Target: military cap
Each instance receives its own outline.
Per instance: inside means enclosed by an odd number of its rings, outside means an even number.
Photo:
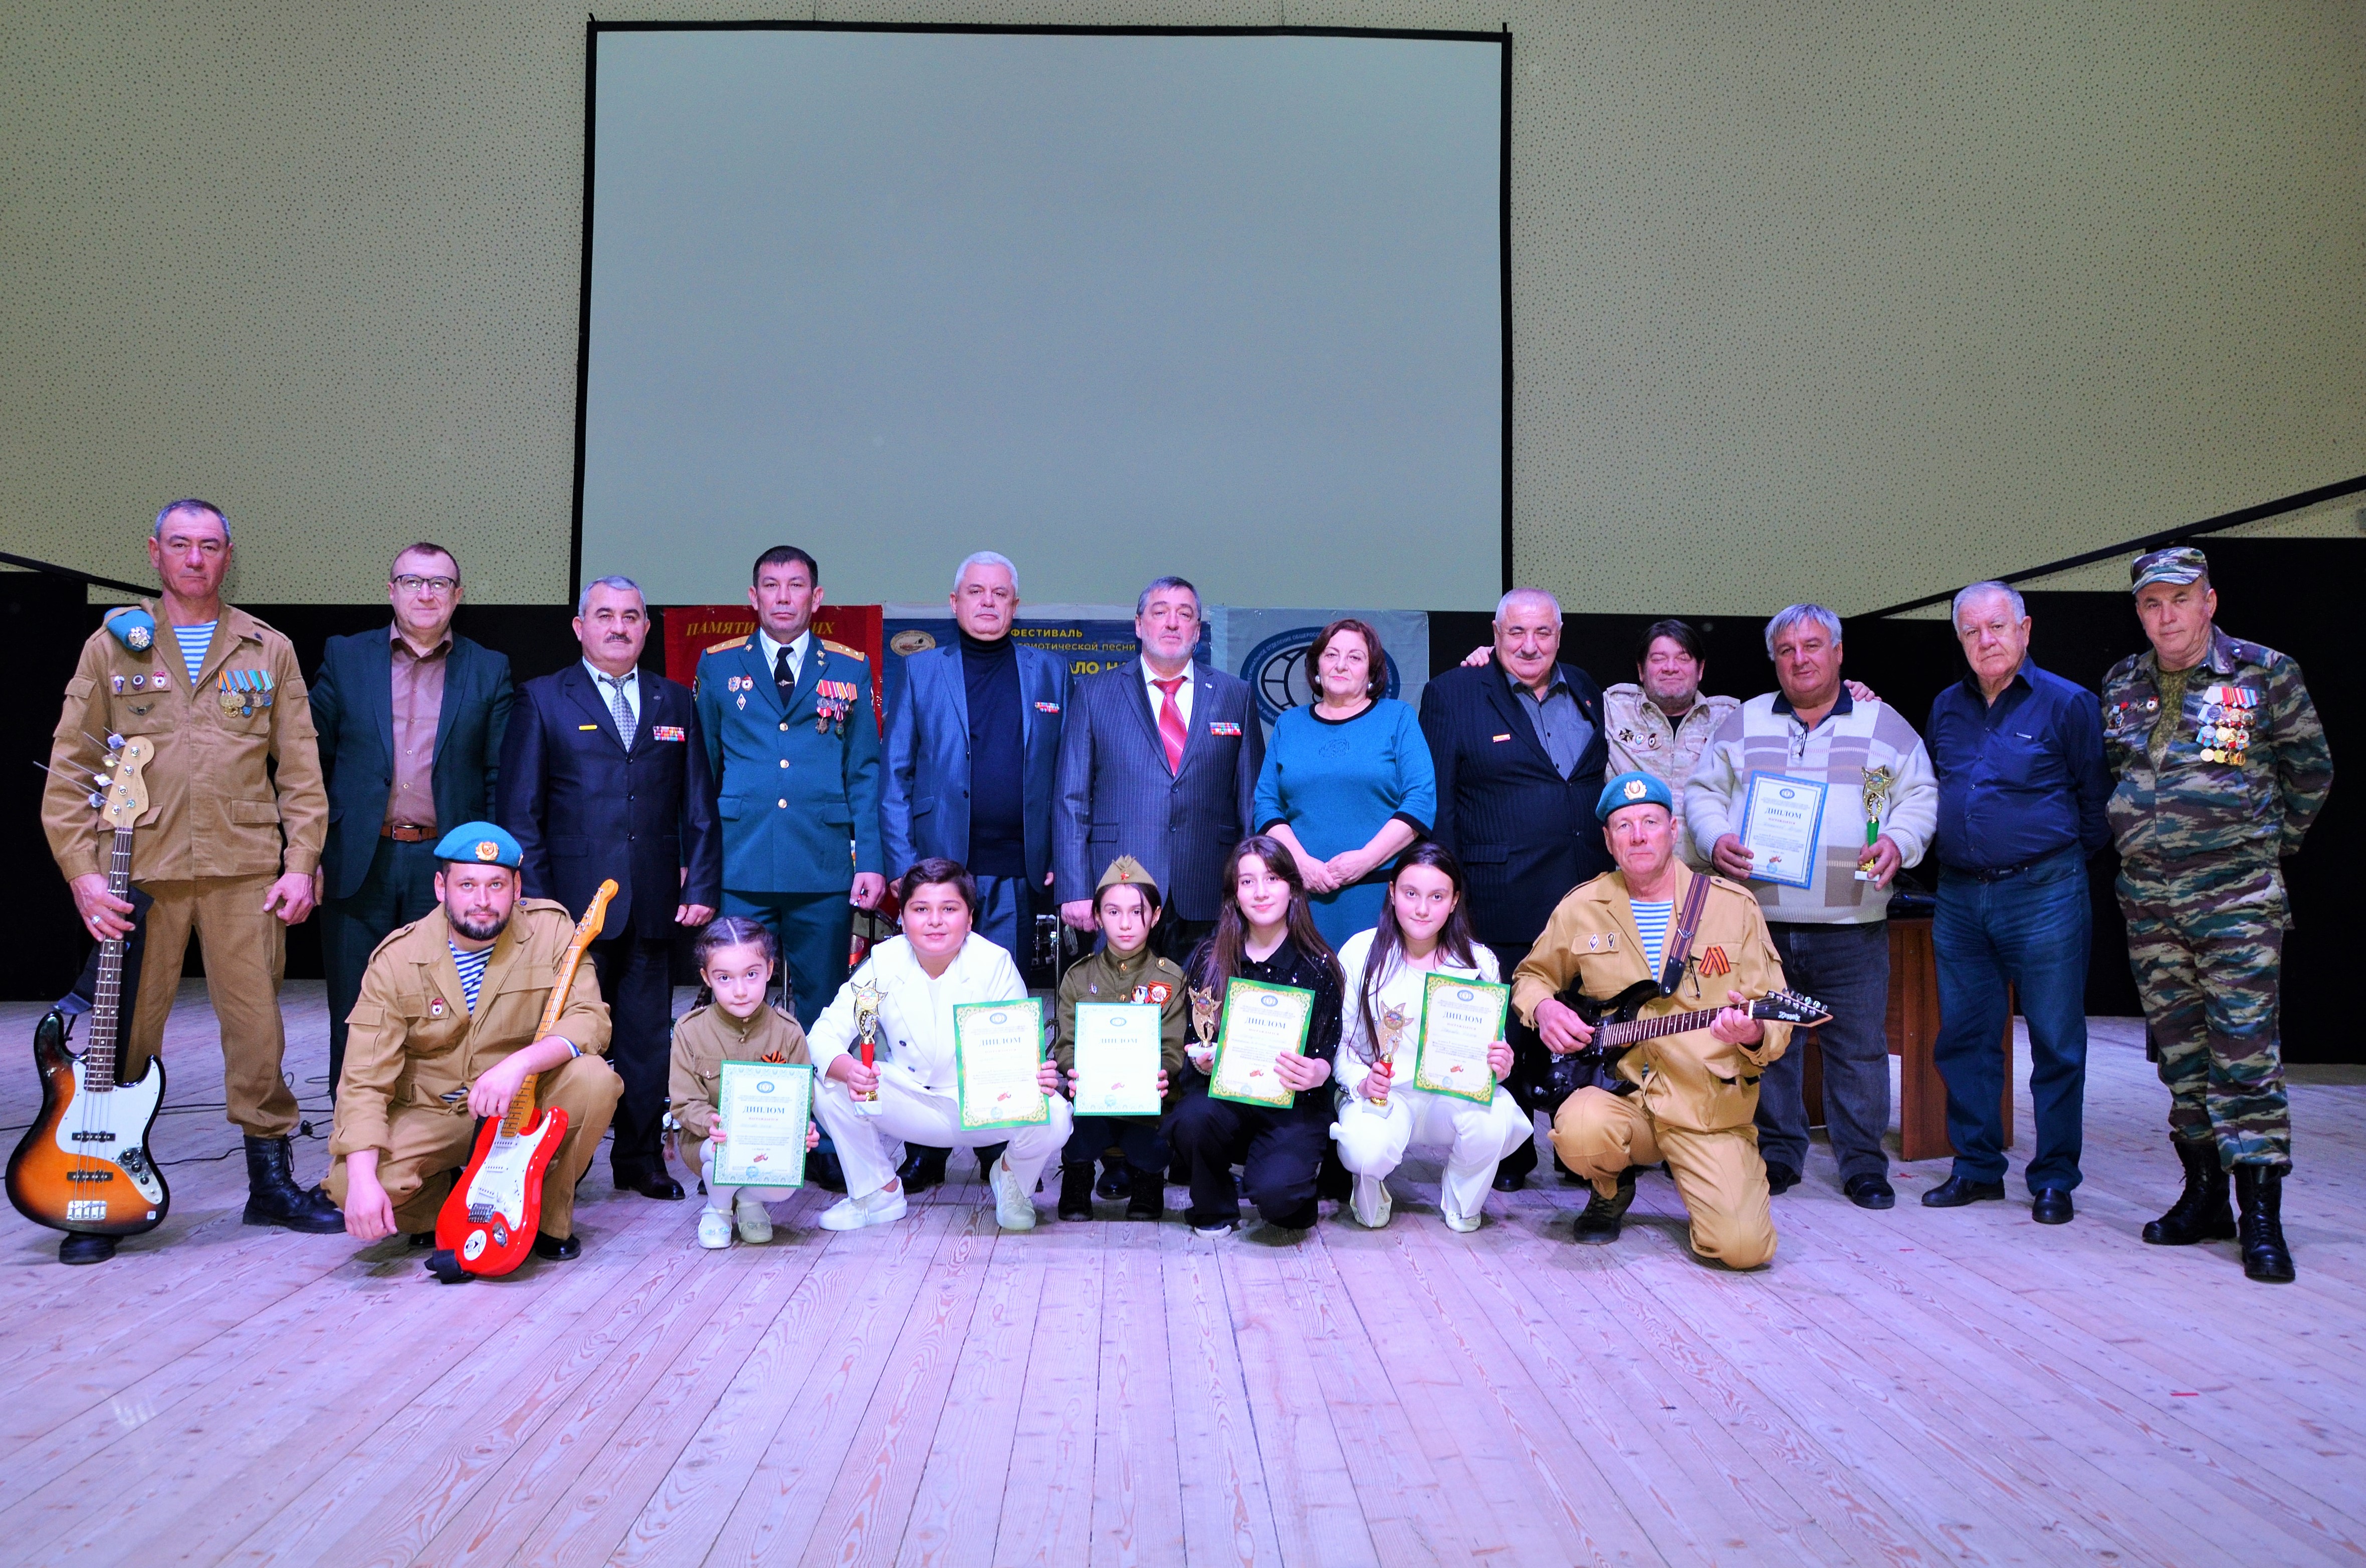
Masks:
[[[1605,821],[1616,810],[1625,807],[1655,804],[1673,814],[1673,795],[1664,781],[1651,773],[1638,770],[1631,770],[1609,780],[1599,797],[1595,809],[1596,820]]]
[[[135,653],[145,653],[154,643],[154,622],[149,612],[136,605],[118,607],[104,617],[104,625],[126,648]]]
[[[2195,547],[2180,546],[2150,552],[2139,557],[2131,567],[2131,592],[2153,583],[2185,584],[2207,577],[2208,566],[2203,551]]]
[[[1128,885],[1144,888],[1154,900],[1159,899],[1159,890],[1142,864],[1132,855],[1121,855],[1109,865],[1097,885],[1096,894],[1113,886]]]
[[[522,864],[522,848],[513,835],[496,824],[480,820],[463,824],[450,830],[437,844],[434,852],[436,861],[469,863],[496,864],[514,869]]]

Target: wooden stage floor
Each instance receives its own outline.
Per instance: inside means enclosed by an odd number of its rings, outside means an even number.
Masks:
[[[2366,1559],[2366,1259],[2353,1218],[2366,1179],[2366,1089],[2354,1070],[2320,1073],[2294,1093],[2302,1163],[2287,1198],[2301,1280],[2283,1289],[2246,1282],[2231,1247],[2146,1248],[2135,1232],[2173,1193],[2158,1089],[2130,1022],[2099,1020],[2090,1077],[2086,1184],[2074,1224],[2036,1228],[2022,1201],[1940,1213],[1916,1203],[1944,1167],[1907,1167],[1895,1212],[1863,1213],[1840,1196],[1820,1147],[1806,1183],[1775,1203],[1782,1251],[1769,1270],[1740,1278],[1689,1261],[1671,1187],[1647,1177],[1628,1235],[1607,1249],[1569,1244],[1577,1193],[1557,1183],[1491,1202],[1484,1230],[1456,1236],[1436,1219],[1434,1165],[1401,1173],[1395,1223],[1377,1235],[1329,1216],[1302,1241],[1097,1221],[1002,1237],[974,1179],[930,1195],[904,1224],[824,1240],[816,1191],[780,1207],[774,1245],[702,1252],[692,1203],[615,1198],[597,1166],[578,1216],[582,1259],[453,1289],[432,1283],[407,1250],[242,1226],[237,1140],[217,1111],[220,1070],[202,990],[189,986],[168,1036],[174,1094],[157,1142],[175,1193],[169,1224],[100,1269],[56,1267],[53,1236],[10,1216],[0,1237],[0,1560],[11,1562],[1329,1563],[2356,1563]],[[324,1011],[318,984],[289,987],[291,1071],[323,1106]],[[28,1120],[35,1089],[28,1064],[0,1077],[6,1123]],[[37,1008],[6,1005],[0,1035],[25,1048]],[[319,1178],[324,1144],[299,1143],[299,1176]]]

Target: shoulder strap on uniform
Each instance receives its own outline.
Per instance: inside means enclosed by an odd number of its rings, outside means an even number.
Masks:
[[[867,661],[865,656],[859,650],[845,644],[827,639],[819,639],[821,648],[828,651],[848,658]]]
[[[1659,983],[1662,997],[1673,995],[1683,977],[1694,937],[1698,928],[1705,905],[1710,879],[1707,875],[1694,874],[1666,955]]]
[[[710,645],[704,652],[707,654],[720,653],[735,650],[748,646],[749,639],[749,636],[744,635]]]

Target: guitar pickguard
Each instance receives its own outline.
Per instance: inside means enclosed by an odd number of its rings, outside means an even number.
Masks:
[[[142,1142],[163,1090],[163,1077],[152,1066],[138,1084],[117,1086],[107,1092],[94,1094],[86,1088],[83,1059],[73,1060],[73,1099],[65,1115],[60,1118],[53,1139],[60,1151],[84,1161],[104,1160],[117,1168],[150,1205],[162,1204],[165,1191]]]
[[[552,1131],[546,1119],[530,1132],[496,1137],[466,1195],[470,1219],[481,1224],[498,1214],[515,1226],[522,1224],[524,1209],[524,1187],[535,1154]]]

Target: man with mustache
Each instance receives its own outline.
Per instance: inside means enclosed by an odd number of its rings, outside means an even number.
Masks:
[[[630,579],[608,576],[583,588],[574,626],[582,660],[521,688],[504,742],[499,776],[500,820],[520,843],[522,880],[527,897],[553,898],[579,916],[603,879],[614,878],[619,888],[589,954],[614,1014],[614,1038],[610,1058],[624,1084],[611,1157],[615,1188],[654,1199],[679,1200],[684,1189],[668,1171],[660,1135],[670,1067],[671,950],[675,929],[704,927],[721,903],[721,847],[714,784],[693,695],[682,685],[637,668],[650,626],[641,591]]]

